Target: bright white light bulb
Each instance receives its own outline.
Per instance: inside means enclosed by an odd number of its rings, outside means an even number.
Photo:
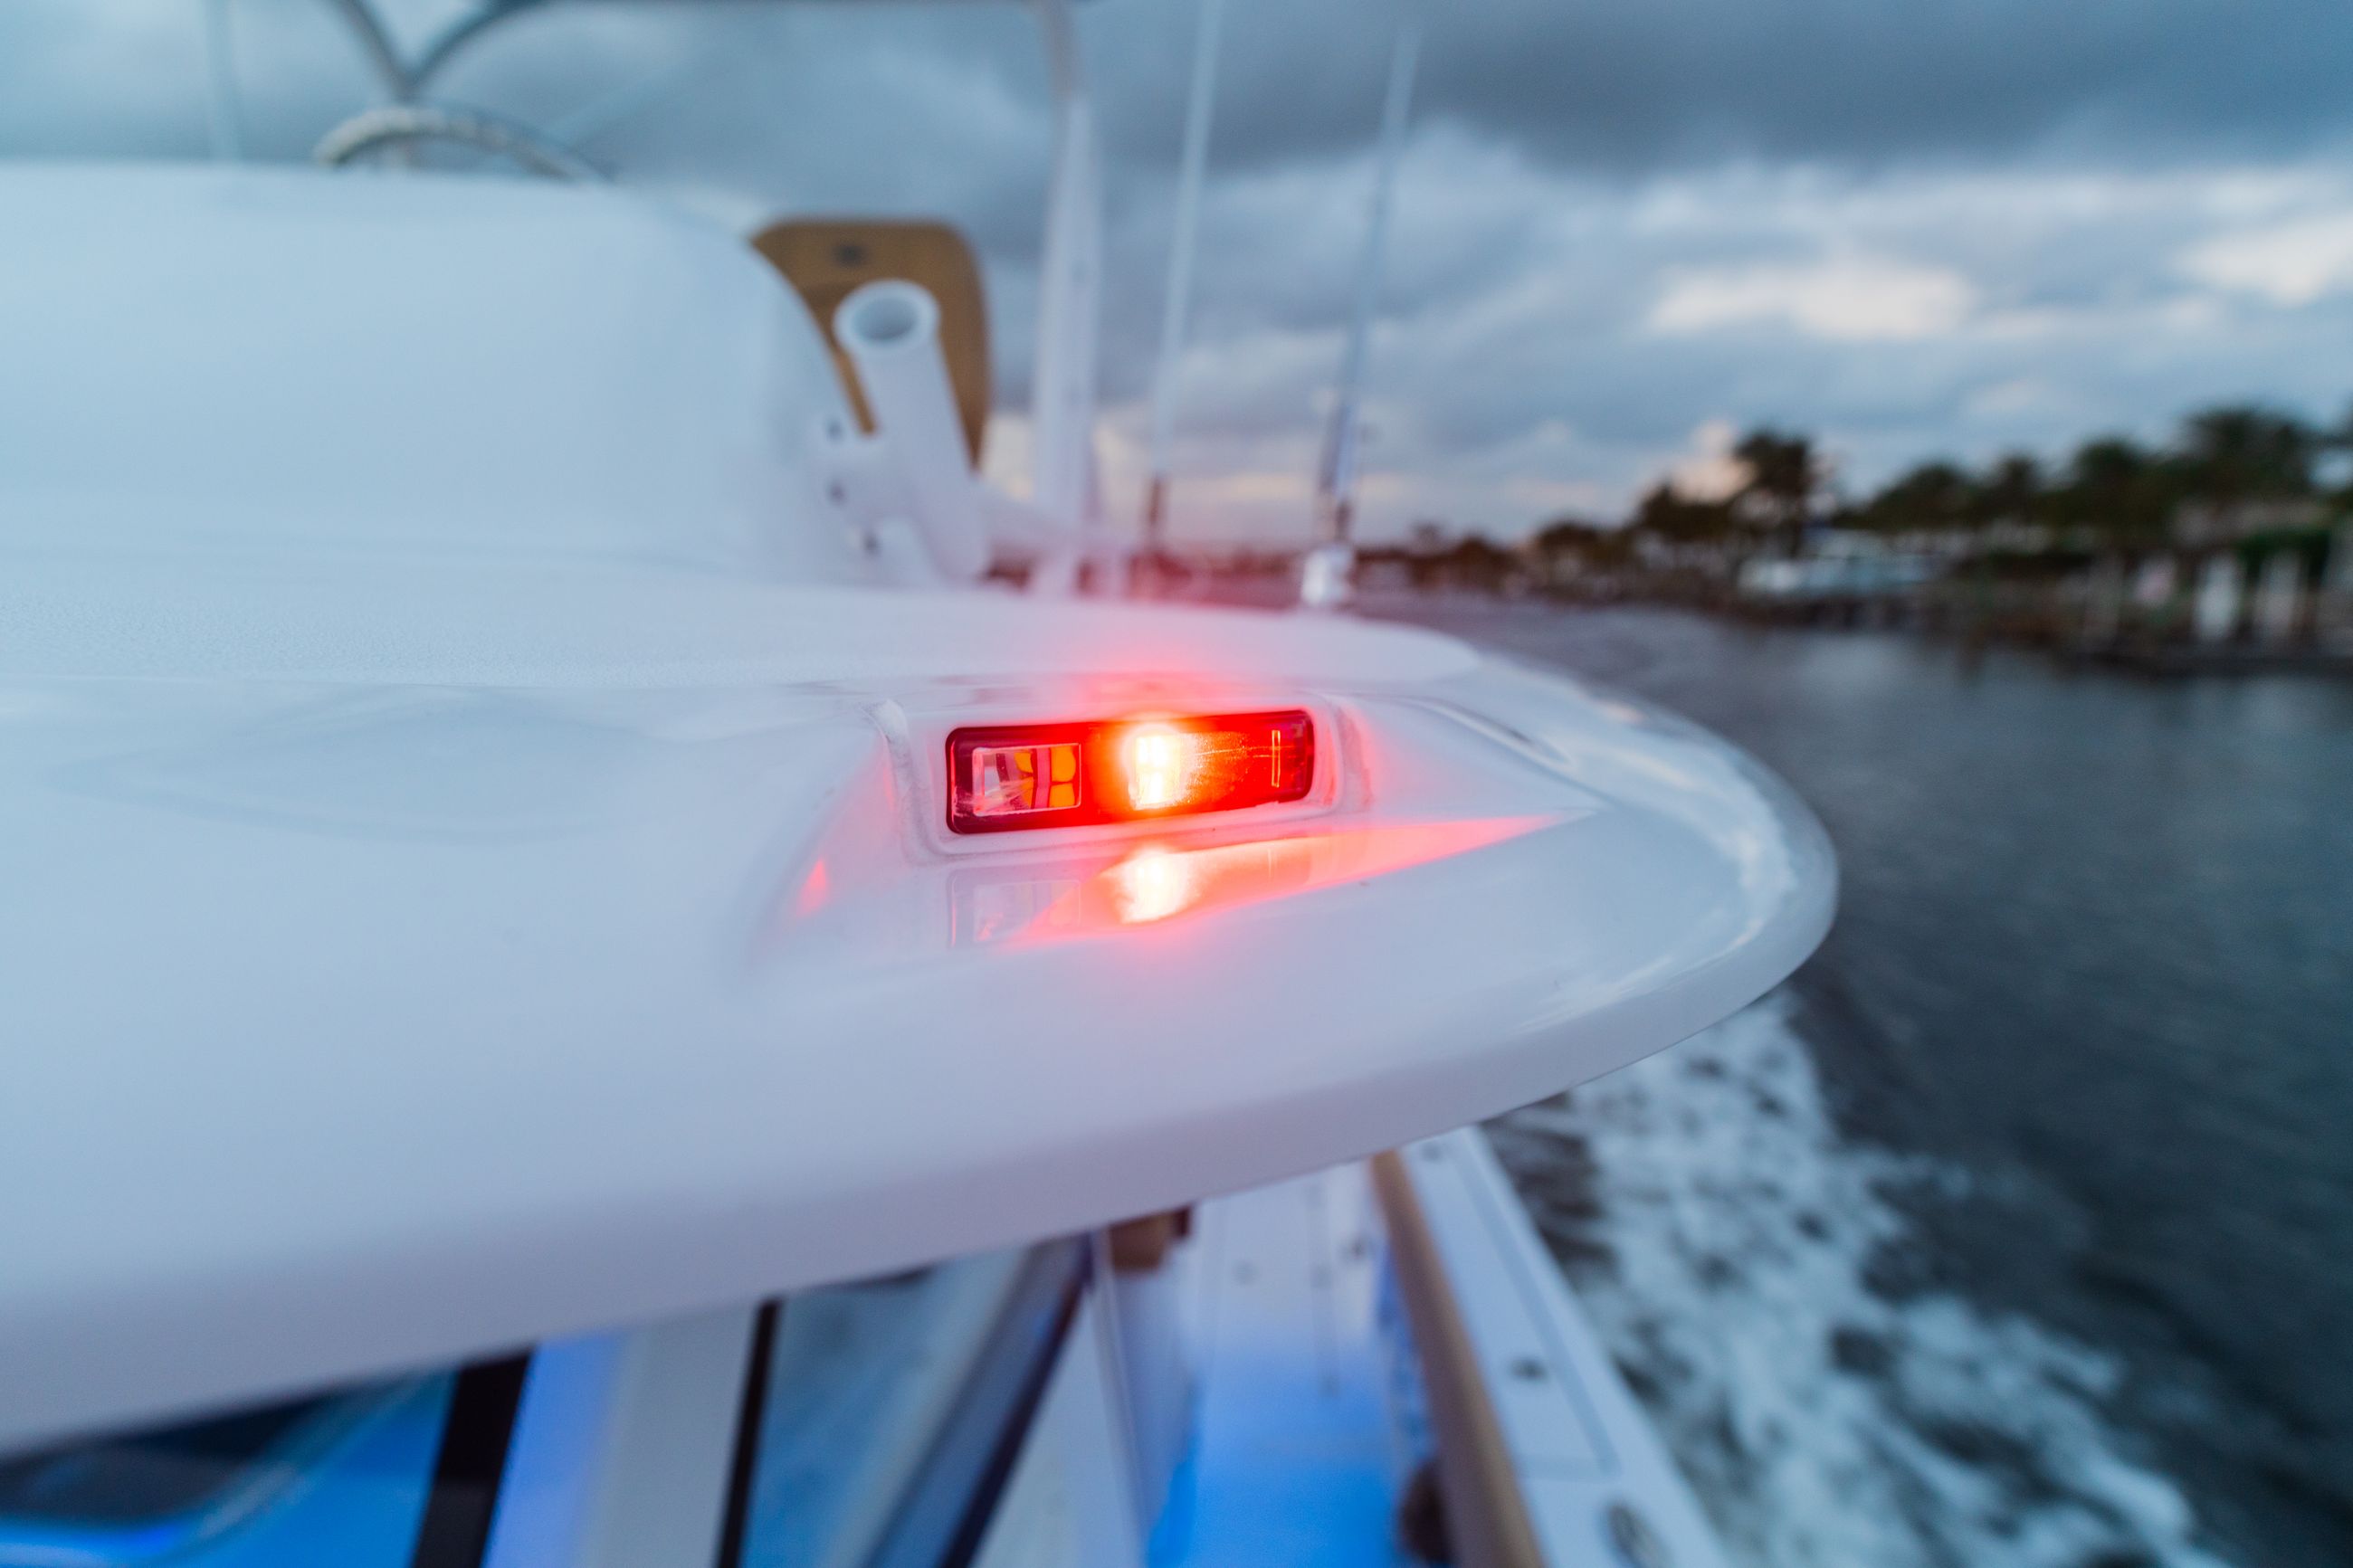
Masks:
[[[1190,737],[1166,727],[1154,726],[1133,731],[1125,737],[1122,755],[1129,804],[1135,810],[1163,809],[1183,804],[1192,788],[1196,746]]]

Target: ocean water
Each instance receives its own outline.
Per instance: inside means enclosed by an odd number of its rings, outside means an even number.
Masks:
[[[1840,848],[1844,889],[1838,929],[1796,981],[1743,1015],[1652,1060],[1497,1124],[1498,1146],[1620,1362],[1740,1559],[1769,1568],[1837,1564],[2154,1565],[2353,1563],[2353,683],[2309,678],[2158,682],[2003,651],[1978,657],[1898,635],[1750,629],[1656,610],[1569,611],[1454,599],[1389,609],[1663,702],[1746,746],[1810,799]]]
[[[1966,1195],[1967,1174],[1948,1165],[1851,1142],[1838,1131],[1786,992],[1697,1038],[1556,1103],[1525,1110],[1491,1131],[1554,1244],[1570,1256],[1587,1307],[1655,1415],[1738,1562],[1789,1568],[1859,1564],[2157,1564],[2199,1568],[2231,1560],[2209,1552],[2180,1487],[2124,1441],[2103,1408],[2124,1375],[2120,1361],[2015,1313],[1990,1311],[1956,1291],[1887,1294],[1873,1281],[1876,1258],[1913,1240],[1896,1194]]]

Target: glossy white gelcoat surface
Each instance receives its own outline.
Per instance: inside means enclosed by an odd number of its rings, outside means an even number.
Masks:
[[[0,230],[9,240],[0,299],[0,537],[66,539],[93,549],[429,551],[452,557],[555,553],[690,563],[753,576],[863,580],[876,570],[843,527],[828,526],[817,452],[827,420],[847,417],[838,382],[813,321],[781,278],[733,234],[614,190],[491,178],[406,178],[298,169],[0,165]]]
[[[1718,742],[1609,698],[1491,660],[1446,637],[1335,619],[822,587],[830,524],[789,426],[833,395],[787,387],[818,351],[805,318],[670,223],[498,186],[523,237],[594,216],[615,229],[595,289],[610,313],[679,311],[698,366],[651,390],[700,388],[744,464],[712,474],[706,421],[673,422],[611,356],[564,346],[596,312],[546,331],[483,323],[483,379],[557,386],[583,414],[491,446],[386,404],[308,415],[335,461],[259,439],[232,472],[181,430],[147,431],[131,411],[234,424],[191,403],[77,385],[18,270],[0,289],[0,321],[31,334],[60,408],[0,371],[0,1448],[676,1314],[1096,1224],[1329,1164],[1525,1103],[1679,1039],[1758,994],[1810,952],[1828,921],[1835,876],[1820,831],[1784,791]],[[1329,782],[1312,803],[1200,826],[948,839],[937,741],[952,724],[1187,710],[1311,709]],[[155,180],[157,211],[199,228],[206,200],[262,205],[254,226],[364,269],[363,247],[289,195],[299,176]],[[32,264],[59,318],[121,310],[168,342],[227,353],[241,339],[136,307],[91,238],[92,299],[52,261]],[[458,461],[427,439],[479,455],[493,549],[404,527],[431,498],[377,446],[433,467],[435,494],[459,493]],[[493,238],[506,210],[474,191],[361,182],[340,223],[411,247],[398,204],[445,201]],[[376,374],[345,355],[332,376],[246,310],[259,360],[312,386]],[[736,342],[669,293],[708,272],[707,310],[768,346],[724,374]],[[583,510],[578,536],[527,513],[538,497]],[[559,360],[536,380],[499,357],[538,347]],[[520,270],[501,284],[524,314],[543,305]],[[397,372],[412,350],[352,338]]]
[[[1670,1043],[1745,1003],[1799,962],[1828,920],[1831,863],[1803,810],[1721,744],[1569,684],[1490,663],[1432,636],[1300,616],[1137,610],[598,576],[583,593],[433,574],[181,574],[168,595],[138,574],[20,553],[0,574],[0,928],[10,1092],[0,1100],[0,1438],[20,1438],[694,1309],[1101,1222],[1324,1164],[1518,1105]],[[1250,677],[1267,701],[1329,703],[1352,784],[1322,815],[1194,832],[934,847],[937,759],[892,749],[907,713],[1120,712],[1149,669],[1158,696]]]

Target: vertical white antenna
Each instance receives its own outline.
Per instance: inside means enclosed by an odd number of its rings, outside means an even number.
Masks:
[[[1039,509],[1080,535],[1079,554],[1091,557],[1102,542],[1093,538],[1095,365],[1101,243],[1101,195],[1094,126],[1068,0],[1032,0],[1045,32],[1056,112],[1055,143],[1041,267],[1040,295],[1032,393],[1034,500]],[[1049,592],[1064,585],[1071,562],[1033,575],[1033,584]]]
[[[1149,481],[1144,520],[1144,549],[1155,555],[1162,546],[1166,524],[1170,455],[1175,419],[1177,374],[1189,307],[1199,215],[1215,98],[1215,78],[1224,0],[1204,0],[1198,25],[1184,135],[1171,258],[1153,392]]]
[[[206,0],[204,23],[207,76],[207,122],[210,151],[216,160],[233,163],[243,158],[243,131],[229,11],[230,0]]]
[[[1344,542],[1349,534],[1360,435],[1357,409],[1371,322],[1377,302],[1392,194],[1403,152],[1411,89],[1419,45],[1419,25],[1410,20],[1400,28],[1394,43],[1382,123],[1378,166],[1351,322],[1319,478],[1318,510],[1325,538]]]

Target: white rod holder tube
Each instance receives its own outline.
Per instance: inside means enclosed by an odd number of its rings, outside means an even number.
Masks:
[[[939,345],[939,310],[931,293],[912,282],[887,280],[865,284],[844,300],[834,318],[835,335],[854,366],[892,468],[903,485],[913,521],[941,575],[954,581],[976,580],[988,565],[988,542],[944,359]]]

